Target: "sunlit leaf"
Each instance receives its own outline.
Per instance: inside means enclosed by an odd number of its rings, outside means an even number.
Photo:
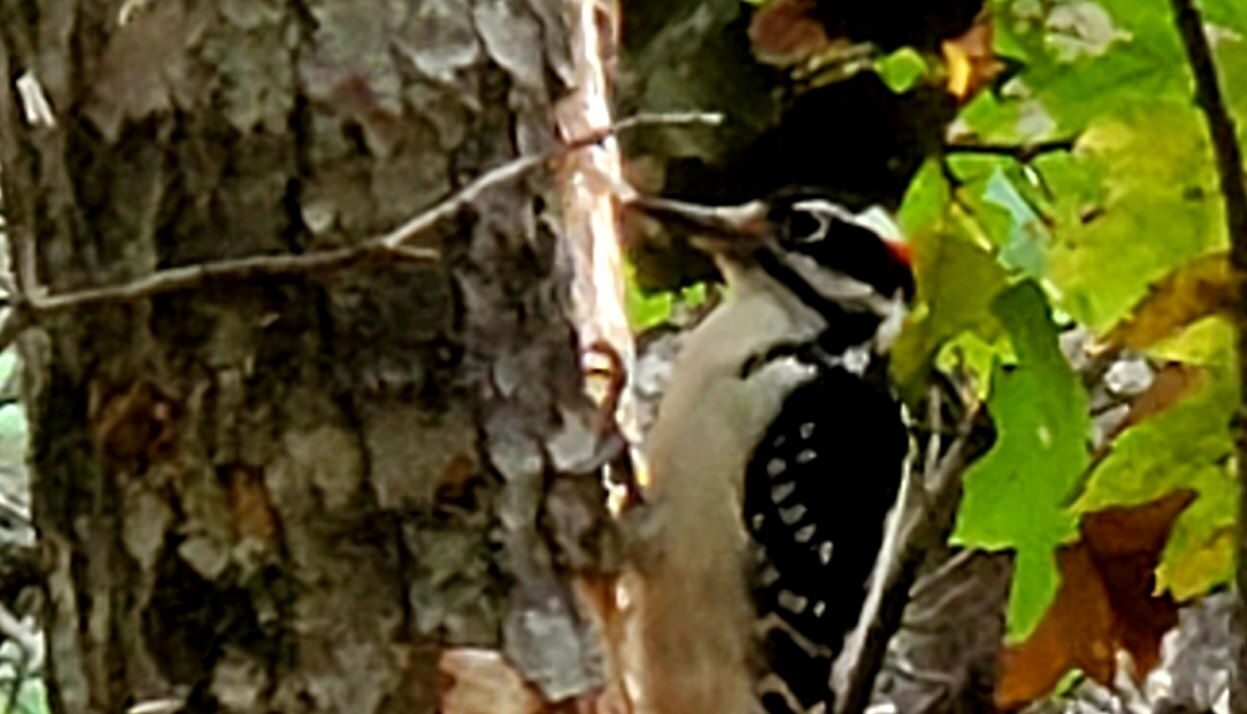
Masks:
[[[1095,165],[1104,190],[1104,201],[1095,211],[1058,226],[1050,258],[1049,278],[1061,293],[1061,307],[1097,331],[1122,318],[1146,294],[1149,285],[1181,265],[1226,246],[1225,230],[1210,151],[1200,132],[1200,118],[1192,108],[1158,104],[1094,122],[1078,142],[1078,159]]]
[[[1114,350],[1125,348],[1144,350],[1161,340],[1209,316],[1231,309],[1236,303],[1236,284],[1232,279],[1228,256],[1223,251],[1204,256],[1181,266],[1151,285],[1145,298],[1132,308],[1129,315],[1110,330],[1101,341],[1103,349]]]
[[[641,332],[665,323],[671,319],[676,306],[697,307],[705,302],[707,295],[706,284],[697,283],[677,291],[646,291],[637,284],[634,267],[630,264],[625,267],[625,301],[628,318],[634,331]]]
[[[1238,487],[1230,461],[1235,448],[1229,426],[1239,404],[1239,391],[1232,366],[1233,342],[1230,332],[1219,330],[1213,334],[1221,335],[1220,357],[1202,371],[1206,374],[1198,388],[1167,410],[1125,431],[1113,442],[1111,450],[1094,471],[1073,508],[1080,513],[1094,512],[1113,505],[1146,503],[1176,489],[1190,489],[1199,497],[1179,520],[1160,566],[1160,586],[1171,589],[1180,599],[1200,594],[1231,575],[1232,545],[1224,540],[1224,530],[1233,526]]]
[[[885,84],[895,93],[904,93],[914,87],[928,72],[927,63],[919,53],[911,47],[903,47],[886,55],[878,60],[875,65],[876,71]]]
[[[991,450],[968,469],[964,477],[965,490],[953,539],[961,544],[994,550],[1011,549],[1016,553],[1016,567],[1008,614],[1009,631],[1014,638],[1030,633],[1056,593],[1058,580],[1053,550],[1074,535],[1076,519],[1067,509],[1068,500],[1088,462],[1088,436],[1090,432],[1086,394],[1058,347],[1056,329],[1049,317],[1044,297],[1037,286],[1028,281],[1001,295],[992,307],[1012,338],[1017,365],[997,367],[987,407],[997,428],[997,439]]]

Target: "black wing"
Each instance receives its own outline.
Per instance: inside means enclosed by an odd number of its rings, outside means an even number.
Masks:
[[[830,708],[829,676],[832,661],[847,631],[855,625],[882,539],[886,514],[895,501],[908,449],[908,437],[900,406],[887,388],[880,368],[863,377],[838,367],[823,366],[815,380],[794,391],[756,449],[746,473],[744,518],[758,547],[755,600],[767,626],[763,648],[770,681],[782,680],[791,696],[767,693],[762,700],[771,714],[793,710],[793,697],[807,710],[823,701]]]

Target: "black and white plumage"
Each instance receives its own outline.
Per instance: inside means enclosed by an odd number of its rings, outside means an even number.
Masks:
[[[710,209],[653,198],[639,202],[647,212],[694,228],[696,243],[713,254],[729,286],[728,297],[689,337],[678,359],[645,450],[654,483],[646,495],[656,514],[637,551],[641,710],[645,714],[754,714],[830,710],[830,666],[846,632],[855,624],[908,454],[908,437],[900,406],[887,385],[887,355],[914,287],[902,246],[884,238],[872,223],[822,198],[790,195],[774,203]]]
[[[760,613],[775,616],[762,624],[762,652],[767,669],[787,685],[789,695],[807,712],[823,702],[829,710],[828,677],[845,633],[855,625],[883,537],[883,520],[896,498],[908,437],[896,403],[885,386],[877,361],[862,376],[839,366],[818,366],[819,374],[788,396],[777,418],[753,453],[745,474],[744,509],[746,524],[755,546],[754,603]],[[792,712],[794,702],[776,691],[762,696],[768,713]]]

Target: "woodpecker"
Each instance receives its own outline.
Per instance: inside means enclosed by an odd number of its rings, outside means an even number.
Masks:
[[[845,635],[855,625],[908,457],[909,439],[902,407],[887,383],[887,357],[915,288],[905,244],[884,234],[876,223],[823,197],[792,192],[775,200],[708,208],[660,198],[635,198],[637,209],[688,230],[694,244],[712,255],[728,286],[723,302],[688,336],[675,365],[644,450],[652,482],[644,494],[650,514],[636,550],[640,710],[645,714],[810,714],[831,709],[830,672]]]

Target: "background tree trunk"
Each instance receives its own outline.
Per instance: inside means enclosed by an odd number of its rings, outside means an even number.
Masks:
[[[427,240],[443,253],[437,263],[380,263],[328,275],[228,284],[56,315],[21,338],[31,388],[33,509],[45,552],[50,694],[54,712],[115,712],[159,700],[182,701],[190,712],[433,712],[438,657],[442,644],[502,646],[524,675],[552,700],[583,693],[599,681],[585,623],[557,571],[579,552],[556,551],[544,526],[598,502],[594,481],[555,473],[591,445],[592,407],[582,398],[574,334],[567,321],[565,256],[533,186],[516,185],[490,191],[468,216],[448,223]],[[57,293],[130,280],[164,268],[230,257],[299,253],[357,244],[400,223],[492,165],[551,146],[550,108],[569,75],[563,4],[557,0],[302,0],[0,0],[0,155],[7,218],[22,290]],[[14,89],[23,75],[35,80],[56,122],[30,114],[32,96]]]

